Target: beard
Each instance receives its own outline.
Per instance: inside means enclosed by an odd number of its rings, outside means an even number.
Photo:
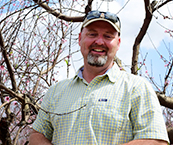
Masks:
[[[105,65],[107,61],[107,56],[105,55],[103,56],[99,55],[95,55],[91,53],[89,53],[87,57],[88,64],[92,66],[101,67]]]

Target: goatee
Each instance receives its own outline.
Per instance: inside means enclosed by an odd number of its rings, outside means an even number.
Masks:
[[[98,55],[90,53],[89,53],[87,57],[88,64],[90,64],[92,66],[101,67],[105,65],[107,61],[107,56],[105,55]]]

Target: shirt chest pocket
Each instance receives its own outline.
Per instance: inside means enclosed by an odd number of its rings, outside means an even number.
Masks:
[[[102,128],[104,128],[104,131],[115,133],[121,132],[123,129],[125,124],[126,116],[124,112],[124,110],[120,110],[119,106],[114,102],[110,102],[112,101],[101,99],[103,100],[97,100],[94,105],[93,108],[93,112],[92,116],[93,122],[97,122],[97,126],[95,123],[95,126]]]

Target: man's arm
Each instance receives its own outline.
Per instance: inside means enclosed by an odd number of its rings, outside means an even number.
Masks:
[[[163,140],[149,139],[140,139],[138,140],[134,140],[124,144],[122,145],[168,145],[168,143],[167,142]]]
[[[29,145],[52,145],[50,141],[50,140],[47,139],[43,134],[38,132],[34,130],[33,130],[31,134],[30,135],[29,141]]]

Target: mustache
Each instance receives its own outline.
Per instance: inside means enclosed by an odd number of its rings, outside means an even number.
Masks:
[[[106,50],[108,50],[108,47],[107,47],[103,45],[101,45],[93,44],[89,46],[90,51],[91,49],[97,47],[102,48]]]

